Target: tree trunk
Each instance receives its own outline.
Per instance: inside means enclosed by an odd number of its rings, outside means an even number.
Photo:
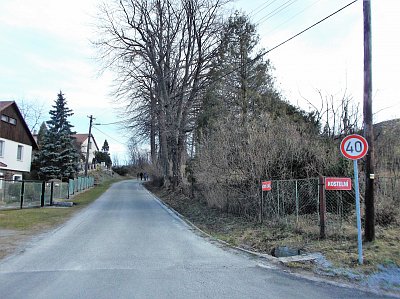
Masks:
[[[156,100],[154,95],[152,91],[150,91],[151,103],[151,113],[150,138],[150,144],[151,162],[152,164],[156,164],[157,160],[156,139]]]

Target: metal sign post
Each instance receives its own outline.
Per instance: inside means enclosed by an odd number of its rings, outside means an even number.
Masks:
[[[358,168],[358,164],[357,160],[353,160],[354,168],[355,187],[356,199],[356,214],[357,220],[358,240],[358,260],[360,265],[364,264],[363,263],[362,242],[361,225],[360,204],[359,187]]]
[[[355,187],[356,199],[356,207],[358,238],[358,261],[360,265],[363,264],[362,243],[361,224],[360,205],[359,186],[358,169],[358,165],[357,160],[365,156],[368,150],[368,144],[365,138],[361,136],[356,134],[352,134],[344,138],[341,143],[340,148],[342,154],[347,158],[353,160],[354,170]]]
[[[261,198],[260,207],[259,220],[261,224],[263,222],[263,218],[264,200],[264,191],[271,191],[272,187],[272,181],[261,181]]]

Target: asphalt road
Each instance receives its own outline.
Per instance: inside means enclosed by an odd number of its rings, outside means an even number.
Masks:
[[[58,229],[37,239],[23,252],[9,258],[0,263],[0,298],[173,298],[376,298],[376,295],[365,293],[355,289],[343,288],[320,282],[314,282],[292,276],[279,270],[260,267],[260,260],[245,254],[222,246],[203,238],[167,209],[136,181],[124,181],[115,184],[95,202]]]

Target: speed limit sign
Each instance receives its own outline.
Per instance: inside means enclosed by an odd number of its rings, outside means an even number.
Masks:
[[[341,143],[340,148],[342,154],[347,158],[352,160],[356,160],[360,159],[365,156],[368,150],[368,144],[365,138],[360,135],[356,134],[352,134],[344,138]]]
[[[353,160],[354,170],[354,185],[356,204],[357,229],[358,249],[358,258],[359,264],[363,264],[362,245],[361,220],[360,205],[359,187],[358,170],[358,164],[357,160],[365,156],[368,150],[368,144],[365,138],[357,134],[353,134],[344,138],[341,143],[340,148],[342,154],[347,158]]]

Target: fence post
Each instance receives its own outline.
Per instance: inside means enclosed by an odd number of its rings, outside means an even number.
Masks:
[[[24,192],[25,187],[25,183],[26,182],[22,181],[20,195],[20,206],[21,210],[23,208]]]
[[[325,186],[324,178],[323,176],[319,176],[319,201],[320,227],[320,239],[325,239],[326,237],[326,205]]]
[[[299,205],[298,190],[298,180],[296,180],[295,183],[295,189],[296,205],[296,223],[298,224],[299,209]]]
[[[264,191],[263,193],[262,183],[262,179],[260,179],[261,195],[260,202],[259,219],[261,225],[263,222],[263,204],[264,198],[263,200],[263,195]]]
[[[54,181],[52,181],[51,184],[50,200],[50,206],[54,205],[53,204],[53,197],[54,185]]]
[[[278,217],[279,219],[280,213],[280,201],[279,190],[280,192],[279,187],[279,181],[277,181],[277,198],[278,208],[277,206]]]
[[[41,201],[41,207],[44,207],[45,196],[45,192],[46,182],[44,181],[42,182],[42,186]]]

